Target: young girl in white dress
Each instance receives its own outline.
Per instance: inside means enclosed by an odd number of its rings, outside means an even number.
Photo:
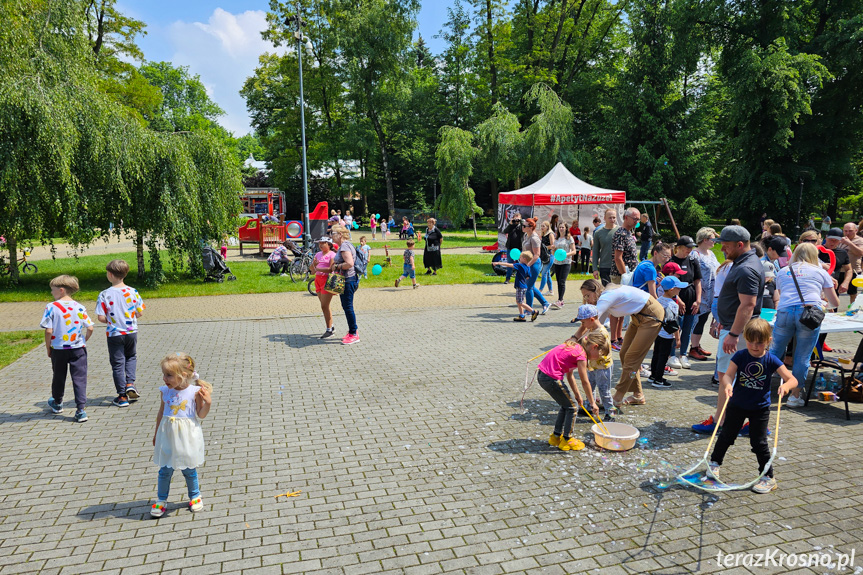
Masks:
[[[196,468],[204,463],[204,442],[200,420],[207,416],[212,404],[211,397],[212,386],[198,377],[193,359],[184,353],[178,353],[162,359],[161,364],[165,386],[160,387],[161,404],[156,421],[156,429],[153,440],[154,450],[154,462],[159,468],[157,490],[157,501],[151,508],[151,517],[161,517],[165,513],[172,475],[175,469],[180,469],[187,482],[190,510],[195,513],[203,509]]]

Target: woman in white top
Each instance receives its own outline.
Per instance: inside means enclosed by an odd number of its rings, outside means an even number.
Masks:
[[[640,379],[641,364],[653,345],[661,327],[661,321],[664,317],[664,310],[661,304],[652,296],[646,292],[630,286],[621,286],[604,292],[600,280],[590,279],[582,283],[581,290],[584,303],[596,305],[599,313],[598,319],[601,324],[610,316],[617,317],[632,316],[619,353],[621,365],[621,375],[613,396],[615,406],[624,405],[642,405],[646,403]],[[631,391],[632,395],[624,400],[624,396]]]
[[[715,240],[718,235],[714,229],[709,227],[699,229],[696,235],[696,240],[697,247],[692,253],[698,260],[700,264],[702,277],[702,296],[699,305],[699,316],[691,337],[689,357],[699,360],[707,360],[710,353],[700,346],[700,341],[712,307],[716,277],[716,272],[720,264],[712,250]]]
[[[582,234],[578,236],[581,260],[577,267],[578,267],[577,272],[590,273],[591,252],[593,243],[593,235],[590,231],[589,226],[585,226],[582,230]]]
[[[809,243],[801,243],[797,247],[788,266],[780,270],[776,275],[776,285],[780,295],[773,332],[773,341],[770,352],[783,359],[790,340],[795,338],[792,373],[799,382],[805,382],[808,372],[810,356],[817,342],[821,326],[813,330],[801,324],[799,320],[806,306],[823,306],[822,293],[831,307],[838,307],[839,303],[832,278],[821,268],[816,247]],[[803,386],[799,385],[788,399],[788,407],[801,407],[805,402],[799,397]]]

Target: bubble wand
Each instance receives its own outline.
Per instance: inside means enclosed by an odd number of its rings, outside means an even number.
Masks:
[[[720,413],[704,455],[695,466],[675,477],[680,483],[708,492],[718,491],[745,490],[750,488],[762,479],[771,468],[777,454],[782,397],[781,393],[778,398],[777,409],[776,431],[771,456],[760,474],[753,480],[744,484],[726,484],[714,476],[710,470],[709,463],[709,455],[721,421],[731,397],[727,397]],[[708,484],[694,482],[692,475],[702,467],[706,466],[706,474],[712,481]]]

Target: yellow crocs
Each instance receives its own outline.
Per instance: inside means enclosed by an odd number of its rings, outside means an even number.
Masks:
[[[581,450],[585,448],[585,444],[581,441],[575,438],[566,439],[562,437],[558,446],[559,450],[568,451],[570,450],[577,451]]]

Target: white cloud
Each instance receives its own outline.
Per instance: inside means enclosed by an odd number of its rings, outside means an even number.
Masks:
[[[276,49],[272,44],[262,39],[260,34],[267,25],[264,11],[250,11],[234,14],[217,7],[211,15],[207,23],[177,21],[170,25],[167,36],[174,53],[171,59],[174,64],[188,66],[191,73],[200,75],[210,97],[224,109],[226,113],[218,121],[237,136],[250,132],[249,118],[244,100],[238,93],[247,77],[251,76],[258,64],[258,57],[265,52],[283,52],[283,48]]]

